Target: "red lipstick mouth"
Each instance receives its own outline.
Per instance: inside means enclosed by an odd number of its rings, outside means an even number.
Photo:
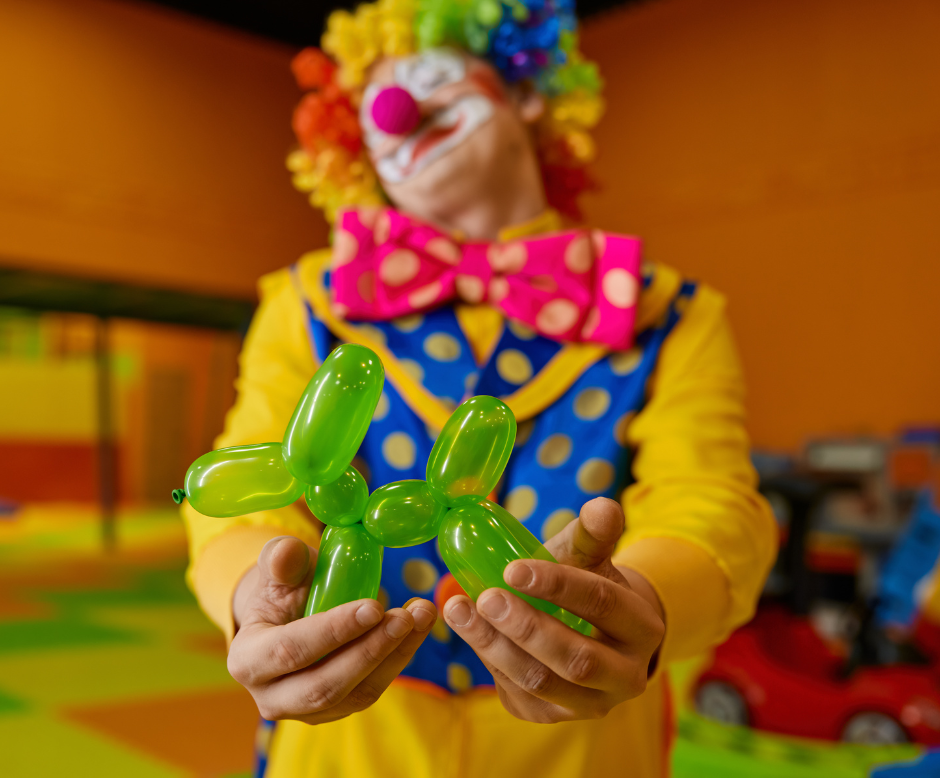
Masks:
[[[427,130],[416,143],[411,158],[411,164],[415,163],[441,142],[458,131],[463,123],[463,116],[453,126],[444,128],[434,128]]]

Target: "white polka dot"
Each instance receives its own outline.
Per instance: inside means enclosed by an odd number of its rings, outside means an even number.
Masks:
[[[568,245],[565,249],[564,256],[564,261],[566,266],[571,272],[580,274],[588,271],[591,267],[593,263],[592,249],[588,235],[582,234],[575,237]]]
[[[598,419],[606,413],[611,401],[610,395],[606,390],[596,387],[591,387],[583,390],[576,396],[573,407],[576,417],[583,421],[590,421]]]
[[[440,281],[435,281],[408,294],[408,301],[411,306],[415,308],[423,308],[435,302],[441,294],[442,287]]]
[[[399,249],[392,252],[383,259],[380,268],[380,276],[383,282],[391,286],[400,286],[407,283],[416,277],[420,271],[421,263],[419,258],[414,252],[404,249]]]
[[[529,280],[530,285],[537,290],[552,294],[556,293],[558,289],[558,285],[554,277],[547,274],[542,274],[540,275],[532,276]]]
[[[536,326],[542,332],[548,335],[560,335],[570,330],[576,324],[579,314],[579,310],[576,304],[569,300],[557,299],[549,302],[542,307],[536,317]]]
[[[423,350],[430,357],[438,361],[445,362],[451,362],[459,358],[461,351],[460,343],[450,334],[441,332],[437,332],[427,336],[423,343]]]
[[[447,238],[439,237],[430,240],[425,246],[425,251],[441,261],[451,265],[455,265],[459,263],[462,258],[460,248]]]
[[[497,372],[506,382],[518,385],[524,384],[532,376],[533,370],[531,363],[527,356],[517,349],[506,349],[498,354],[496,361]]]
[[[388,240],[391,229],[391,221],[388,211],[383,210],[380,214],[376,211],[372,218],[373,234],[373,240],[378,245],[384,244]]]
[[[475,276],[469,275],[458,275],[455,281],[455,288],[458,295],[461,299],[474,305],[480,302],[485,298],[486,290],[483,280]]]
[[[505,499],[504,508],[519,520],[524,521],[533,513],[537,505],[538,500],[536,491],[530,486],[526,485],[520,485],[511,490]]]
[[[510,289],[508,281],[501,276],[496,276],[490,282],[488,292],[489,300],[494,303],[498,303],[504,299],[508,294]]]
[[[373,270],[365,270],[358,278],[356,283],[357,291],[360,296],[365,302],[370,303],[374,301],[375,295],[375,275]]]
[[[544,468],[555,468],[561,466],[569,459],[572,449],[572,442],[570,437],[562,433],[556,433],[545,439],[539,446],[536,455],[537,462]]]
[[[335,269],[350,262],[355,257],[358,250],[358,242],[352,234],[345,230],[337,229],[334,235],[331,267]]]
[[[488,249],[487,257],[493,270],[500,273],[510,274],[519,272],[527,262],[527,249],[523,243],[513,243],[504,245],[493,245]]]
[[[595,306],[590,309],[583,325],[581,334],[583,338],[590,338],[593,334],[600,322],[600,310]]]
[[[615,268],[608,271],[604,276],[602,283],[603,294],[608,301],[617,308],[625,309],[635,304],[638,289],[637,281],[628,271],[622,268]]]
[[[410,436],[403,432],[394,432],[387,436],[382,443],[382,452],[384,460],[392,467],[399,470],[407,470],[413,466],[416,456],[416,448],[414,442]]]

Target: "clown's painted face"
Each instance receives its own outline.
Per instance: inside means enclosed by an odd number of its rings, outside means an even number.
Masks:
[[[493,118],[493,82],[496,78],[483,65],[469,62],[459,53],[450,49],[432,49],[421,54],[396,60],[392,68],[387,67],[366,88],[359,116],[364,131],[365,141],[379,177],[388,184],[399,184],[415,176],[430,164],[467,140],[477,127]],[[389,86],[388,75],[392,76],[394,84],[408,92],[417,104],[421,122],[407,134],[395,134],[379,129],[373,116],[376,97]],[[495,97],[503,99],[498,91]]]
[[[412,56],[383,62],[377,66],[365,91],[360,111],[360,118],[366,144],[379,177],[387,184],[401,184],[416,176],[424,169],[468,140],[479,127],[493,118],[496,105],[506,103],[505,94],[499,79],[489,66],[451,49],[437,48]],[[406,91],[413,99],[418,109],[414,124],[397,134],[377,121],[376,100],[389,86],[396,86]]]
[[[360,120],[368,154],[386,192],[398,206],[414,213],[426,213],[445,203],[458,209],[464,201],[498,190],[504,177],[517,174],[521,162],[537,171],[533,146],[527,124],[534,119],[524,117],[517,91],[509,90],[489,63],[453,49],[439,48],[406,57],[388,57],[373,66],[360,108]],[[380,118],[377,103],[388,89],[408,92],[402,98],[412,118],[394,132]]]

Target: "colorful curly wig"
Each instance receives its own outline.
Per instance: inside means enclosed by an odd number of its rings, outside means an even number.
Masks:
[[[339,208],[383,204],[386,200],[363,146],[358,112],[368,68],[382,56],[404,56],[430,47],[445,46],[460,48],[489,61],[509,84],[527,80],[546,97],[547,109],[534,131],[548,202],[561,213],[579,220],[578,195],[593,185],[584,168],[595,154],[590,132],[603,114],[602,84],[595,64],[585,61],[578,50],[574,0],[381,0],[359,6],[354,13],[339,9],[330,15],[320,48],[306,48],[291,63],[298,84],[306,93],[294,112],[293,127],[301,147],[286,160],[296,188],[309,194],[310,204],[321,209],[332,223]]]

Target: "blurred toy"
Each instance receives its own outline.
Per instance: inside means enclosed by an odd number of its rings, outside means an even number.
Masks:
[[[210,516],[223,517],[282,507],[304,496],[309,509],[326,525],[304,615],[318,613],[354,599],[378,596],[384,546],[398,548],[421,544],[437,535],[441,556],[456,581],[474,600],[489,587],[511,588],[503,582],[503,570],[512,560],[528,558],[556,561],[535,536],[507,511],[486,499],[495,489],[508,462],[515,441],[516,421],[509,407],[495,397],[479,396],[465,401],[453,413],[436,440],[427,464],[426,479],[389,483],[369,496],[365,479],[350,464],[364,437],[384,385],[384,370],[376,354],[365,347],[347,344],[334,350],[313,376],[298,403],[282,442],[228,448],[203,454],[187,471],[184,490],[174,490],[173,497],[178,504],[187,496],[195,510]],[[586,636],[592,626],[553,604],[524,595],[518,595]]]
[[[933,495],[924,489],[935,480],[938,435],[920,430],[901,434],[895,441],[844,438],[811,442],[800,466],[767,475],[761,483],[781,523],[782,545],[777,567],[757,617],[716,650],[714,660],[695,684],[695,706],[701,714],[717,720],[786,734],[867,744],[916,743],[940,746],[940,657],[930,621],[917,599],[940,554],[940,515]]]
[[[846,658],[823,641],[809,620],[779,607],[763,607],[755,619],[717,648],[713,663],[698,679],[695,692],[696,709],[701,714],[725,723],[748,726],[790,735],[868,744],[888,744],[912,741],[930,745],[940,745],[940,690],[937,673],[934,667],[903,664],[851,668]]]
[[[896,631],[907,632],[912,629],[918,607],[916,595],[918,584],[929,576],[940,556],[940,512],[934,507],[932,495],[928,492],[923,492],[915,504],[909,523],[883,565],[880,577],[874,617],[879,625]]]

